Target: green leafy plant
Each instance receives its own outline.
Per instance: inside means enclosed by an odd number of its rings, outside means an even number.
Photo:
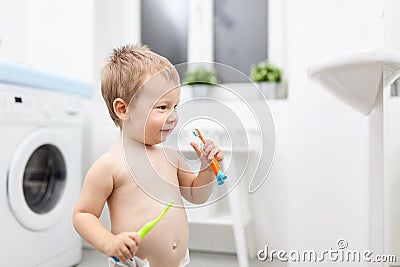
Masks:
[[[252,67],[250,77],[251,75],[251,79],[255,82],[281,82],[282,78],[282,70],[272,64],[265,61],[261,62],[259,62],[256,66]]]
[[[202,84],[211,85],[215,85],[219,82],[214,71],[205,69],[200,67],[201,68],[199,68],[192,72],[186,71],[185,73],[185,77],[184,82],[188,85]]]

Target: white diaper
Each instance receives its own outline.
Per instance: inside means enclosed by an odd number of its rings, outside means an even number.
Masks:
[[[133,258],[124,262],[118,261],[118,262],[113,259],[114,258],[108,257],[109,267],[115,267],[119,266],[128,267],[148,267],[150,266],[148,261],[146,260],[142,260],[136,257]]]
[[[150,267],[150,265],[147,259],[143,260],[137,257],[135,257],[132,259],[128,260],[124,262],[118,261],[120,262],[116,262],[113,258],[109,257],[108,259],[109,265],[109,267]],[[178,266],[179,267],[183,267],[187,266],[190,262],[189,252],[187,249],[187,252],[185,256],[181,261]]]

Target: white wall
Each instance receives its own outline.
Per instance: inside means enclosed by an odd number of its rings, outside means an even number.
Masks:
[[[400,51],[400,34],[398,34],[398,26],[400,22],[399,20],[400,0],[384,0],[384,10],[385,14],[384,25],[384,48],[389,49]]]
[[[399,194],[400,186],[400,137],[400,96],[390,97],[389,94],[390,90],[387,90],[384,97],[385,105],[384,113],[385,117],[385,140],[384,138],[385,146],[385,216],[385,254],[396,255],[398,259],[400,256],[400,226],[400,198]]]
[[[28,62],[33,68],[44,70],[91,83],[93,83],[93,69],[94,55],[93,51],[94,39],[94,35],[93,31],[94,25],[93,1],[81,1],[77,0],[67,1],[35,0],[29,0],[28,33]]]
[[[260,250],[266,244],[271,249],[322,250],[330,247],[337,248],[336,243],[339,238],[345,238],[349,243],[349,249],[365,249],[369,247],[369,218],[368,125],[368,119],[340,102],[318,85],[310,82],[306,74],[307,68],[323,59],[338,54],[370,48],[378,48],[382,46],[382,7],[379,1],[364,1],[358,0],[344,1],[292,0],[270,0],[269,37],[269,59],[284,68],[284,72],[289,85],[289,101],[282,103],[278,101],[271,101],[271,108],[275,118],[277,139],[276,159],[271,173],[260,194],[254,196],[253,209],[256,213],[256,230],[258,234],[256,245]],[[292,263],[288,265],[308,266],[309,263]],[[324,266],[335,264],[326,262]]]
[[[291,109],[290,161],[287,166],[290,170],[289,186],[288,241],[288,245],[291,249],[304,250],[314,249],[318,251],[331,247],[337,248],[336,241],[340,238],[344,238],[348,241],[350,249],[369,249],[369,230],[368,125],[367,118],[346,106],[326,92],[319,86],[309,81],[306,75],[307,67],[325,58],[338,54],[370,48],[382,47],[382,30],[380,26],[382,17],[382,9],[379,1],[350,0],[346,1],[287,0],[287,60]],[[308,266],[309,263],[291,263],[290,265]],[[336,264],[327,262],[324,266]]]
[[[1,16],[0,17],[0,59],[14,63],[18,63],[32,68],[91,83],[93,82],[93,65],[94,55],[93,51],[94,39],[94,34],[93,30],[94,24],[93,1],[81,1],[77,0],[65,1],[37,0],[25,0],[15,1],[7,0],[1,2],[0,7]]]
[[[0,4],[0,40],[0,58],[1,60],[15,63],[26,62],[28,56],[27,53],[26,45],[28,37],[28,26],[27,28],[29,14],[28,5],[28,0],[13,1],[2,1]]]
[[[400,203],[400,197],[399,193],[400,187],[400,134],[400,96],[390,97],[390,84],[384,91],[384,154],[385,160],[384,164],[385,172],[385,254],[396,255],[398,260],[400,256]],[[398,26],[400,23],[400,17],[397,15],[400,10],[400,1],[396,0],[385,0],[385,7],[384,5],[385,14],[384,47],[387,49],[394,50],[400,53],[400,34],[398,34]]]

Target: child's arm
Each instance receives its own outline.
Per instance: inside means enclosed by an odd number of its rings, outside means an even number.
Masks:
[[[192,173],[184,160],[179,156],[179,162],[178,175],[179,183],[181,187],[181,192],[185,199],[193,203],[198,204],[204,203],[208,199],[211,194],[214,185],[215,179],[215,175],[212,170],[210,166],[210,161],[214,157],[219,162],[223,160],[224,156],[223,152],[220,149],[212,140],[206,140],[206,144],[201,148],[194,142],[190,143],[197,155],[200,159],[201,163],[200,171],[197,177]]]
[[[81,236],[85,240],[99,251],[109,256],[115,256],[124,261],[133,257],[136,253],[137,248],[141,240],[135,232],[125,232],[115,235],[108,231],[99,220],[100,216],[105,204],[113,189],[113,180],[112,167],[103,159],[99,159],[90,169],[87,174],[85,180],[80,197],[75,207],[73,215],[73,221],[75,229]]]

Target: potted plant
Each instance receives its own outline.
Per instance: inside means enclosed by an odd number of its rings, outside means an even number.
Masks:
[[[204,97],[208,95],[209,87],[211,86],[215,86],[218,82],[218,80],[216,76],[215,71],[211,70],[207,70],[206,68],[200,67],[194,71],[190,72],[191,71],[186,71],[185,74],[184,84],[191,86],[192,86],[193,90],[193,96],[196,97]]]
[[[250,76],[252,80],[258,84],[262,92],[266,98],[285,98],[285,93],[281,85],[282,81],[282,77],[283,73],[281,69],[266,61],[263,61],[252,67]]]

